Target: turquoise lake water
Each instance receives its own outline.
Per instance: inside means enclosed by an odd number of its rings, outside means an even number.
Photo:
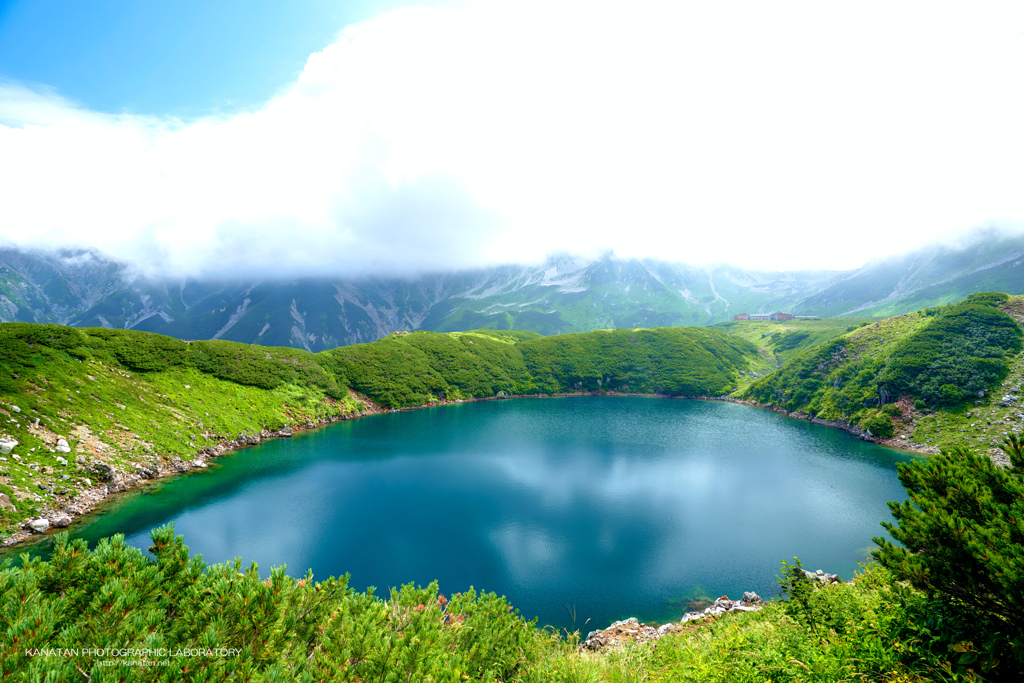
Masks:
[[[312,568],[317,579],[348,573],[355,589],[437,581],[445,594],[473,587],[506,595],[522,614],[558,628],[590,630],[628,616],[660,622],[676,618],[700,595],[738,597],[747,589],[774,596],[779,561],[799,556],[806,566],[850,577],[890,517],[885,501],[906,499],[894,466],[913,457],[866,443],[845,432],[786,418],[770,411],[730,403],[626,397],[575,397],[470,403],[362,418],[242,450],[213,461],[209,470],[182,476],[121,497],[70,528],[73,536],[90,540],[122,532],[131,546],[149,547],[149,529],[172,521],[192,551],[211,563],[240,557],[266,571],[284,563],[294,577]]]

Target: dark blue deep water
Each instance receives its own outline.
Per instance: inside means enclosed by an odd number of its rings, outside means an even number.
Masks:
[[[215,461],[209,470],[180,477],[120,498],[71,528],[73,535],[90,540],[122,532],[132,546],[149,547],[149,529],[172,522],[190,547],[211,563],[240,557],[265,569],[285,563],[294,577],[311,568],[318,579],[348,573],[356,589],[438,581],[444,594],[475,587],[505,595],[523,614],[559,628],[588,630],[630,615],[659,622],[679,617],[690,600],[754,590],[766,597],[775,594],[779,561],[797,556],[811,569],[821,568],[848,578],[870,550],[871,537],[883,533],[879,521],[891,519],[885,501],[905,499],[894,465],[912,457],[862,442],[845,432],[786,418],[773,412],[730,403],[620,397],[583,397],[472,403],[359,419],[240,451]]]

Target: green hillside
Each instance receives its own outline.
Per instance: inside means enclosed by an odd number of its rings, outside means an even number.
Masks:
[[[0,414],[4,415],[3,437],[13,446],[0,462],[0,525],[9,533],[27,517],[68,505],[82,490],[120,474],[135,480],[237,438],[240,433],[252,435],[293,425],[309,425],[356,414],[365,408],[362,396],[385,409],[418,406],[442,401],[510,395],[606,390],[686,395],[727,394],[758,353],[754,346],[720,331],[696,328],[604,331],[544,338],[530,332],[395,333],[380,341],[313,354],[299,349],[263,347],[224,341],[185,342],[156,334],[133,331],[13,323],[0,325]],[[58,453],[58,439],[65,439],[70,452]]]
[[[1019,423],[1020,415],[1012,399],[1002,406],[1004,394],[1018,390],[1021,382],[1020,297],[981,292],[955,304],[886,319],[860,327],[797,355],[779,371],[756,382],[742,393],[742,397],[827,420],[850,422],[881,436],[900,435],[910,442],[935,448],[963,443],[962,435],[970,431],[971,445],[995,447],[1007,432],[1006,425]]]
[[[820,345],[838,336],[875,321],[875,318],[832,318],[811,320],[751,320],[731,321],[717,324],[713,328],[723,330],[734,336],[750,342],[759,348],[762,362],[754,370],[760,377],[779,369],[802,352]],[[753,373],[741,378],[740,388],[745,389],[757,378]]]

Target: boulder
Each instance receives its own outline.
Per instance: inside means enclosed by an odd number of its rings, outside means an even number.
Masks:
[[[147,467],[145,466],[141,467],[136,470],[136,474],[145,479],[154,479],[160,476],[159,470],[153,465]]]
[[[67,454],[71,452],[70,446],[66,439],[62,438],[58,438],[56,446],[56,450],[58,453]]]
[[[0,454],[6,455],[10,453],[19,443],[16,439],[8,438],[2,438],[0,441]]]
[[[11,405],[11,410],[15,413],[19,413],[21,412],[21,408],[19,406],[15,405]]]
[[[29,529],[35,533],[44,533],[50,526],[49,520],[45,518],[38,518],[30,521],[28,524]]]
[[[804,570],[805,577],[812,581],[825,585],[836,583],[841,583],[841,579],[837,575],[828,573],[819,569],[814,572]]]
[[[71,526],[71,516],[66,512],[59,512],[50,517],[50,525],[59,528],[66,528]]]
[[[72,522],[72,518],[64,512],[59,512],[52,516],[49,521],[52,526],[56,528],[67,528]]]
[[[659,637],[659,631],[652,626],[640,623],[635,617],[615,622],[605,629],[591,632],[581,647],[594,651],[599,651],[609,647],[620,646],[630,642],[640,643],[655,640]]]
[[[105,462],[99,461],[94,464],[90,469],[96,476],[99,481],[111,481],[115,478],[116,472],[112,466]]]

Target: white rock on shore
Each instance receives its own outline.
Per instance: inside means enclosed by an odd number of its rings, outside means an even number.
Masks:
[[[45,518],[32,519],[28,524],[29,529],[35,533],[44,533],[50,526],[49,520]]]
[[[617,647],[629,642],[640,643],[654,641],[664,635],[681,630],[686,623],[703,619],[709,616],[719,616],[725,613],[737,611],[744,612],[761,610],[762,600],[755,592],[745,592],[742,599],[734,601],[725,596],[718,598],[712,605],[701,612],[689,612],[682,617],[679,622],[672,622],[656,627],[641,623],[634,617],[614,623],[605,629],[590,632],[581,647],[589,650],[600,651],[610,647]]]

